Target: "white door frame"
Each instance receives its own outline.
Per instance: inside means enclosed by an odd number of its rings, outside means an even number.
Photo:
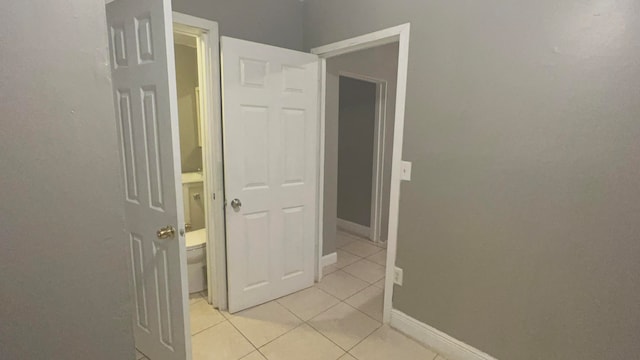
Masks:
[[[322,231],[322,217],[324,186],[325,115],[326,97],[326,59],[336,56],[399,41],[397,84],[392,157],[392,169],[390,193],[389,224],[387,246],[386,275],[384,292],[383,323],[389,323],[391,317],[394,274],[397,244],[402,154],[408,60],[410,23],[401,25],[330,44],[311,49],[311,53],[316,54],[321,58],[320,71],[320,132],[318,199],[317,249],[318,255],[316,280],[321,279],[322,275],[321,261],[323,236]]]
[[[206,213],[205,224],[207,231],[206,252],[208,289],[215,289],[208,292],[208,302],[221,310],[226,310],[227,306],[226,263],[223,176],[222,139],[219,39],[218,23],[212,21],[176,12],[173,13],[174,32],[196,37],[198,44],[198,75],[202,121],[200,132],[206,134],[203,138],[202,149],[203,155],[204,191],[206,195],[205,208]]]
[[[345,77],[375,84],[376,88],[375,116],[374,125],[373,161],[372,176],[371,206],[370,215],[370,224],[368,238],[375,242],[381,242],[382,207],[384,171],[385,142],[387,91],[387,81],[385,80],[346,71],[341,71],[337,74],[341,77]]]

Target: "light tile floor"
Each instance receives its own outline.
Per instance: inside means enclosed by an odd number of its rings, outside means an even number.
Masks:
[[[312,287],[256,307],[234,314],[216,311],[205,302],[204,294],[191,295],[190,302],[193,360],[366,360],[445,360],[442,356],[387,326],[381,325],[386,253],[385,249],[359,237],[338,231],[338,263],[325,267],[324,279]],[[148,359],[138,352],[138,359]]]

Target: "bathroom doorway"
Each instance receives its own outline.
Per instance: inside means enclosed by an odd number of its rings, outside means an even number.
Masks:
[[[224,213],[220,108],[220,89],[216,86],[219,75],[219,43],[217,23],[173,12],[173,30],[178,108],[181,175],[185,229],[188,288],[191,305],[202,298],[215,308],[226,309],[226,270],[224,240]]]
[[[182,213],[184,218],[184,228],[179,230],[185,241],[179,252],[187,267],[180,270],[183,286],[188,294],[188,306],[184,305],[181,311],[185,327],[186,354],[190,354],[190,336],[208,326],[201,321],[220,314],[214,309],[226,310],[227,304],[224,205],[222,155],[222,135],[219,79],[220,75],[218,26],[215,22],[179,13],[173,12],[173,55],[175,66],[175,83],[178,127],[173,129],[174,136],[172,141],[177,141],[180,150],[178,159],[180,174],[176,178],[176,184],[180,184],[182,202],[177,196],[177,214]],[[158,355],[167,353],[162,341],[147,341],[136,335],[136,345],[138,356],[157,359]],[[188,319],[198,313],[197,319]],[[181,353],[170,350],[175,355]]]

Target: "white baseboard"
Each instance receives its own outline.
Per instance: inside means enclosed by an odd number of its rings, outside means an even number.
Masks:
[[[334,264],[337,262],[337,254],[338,253],[334,252],[323,256],[321,260],[321,266],[323,267]]]
[[[393,309],[391,313],[391,318],[390,325],[394,328],[441,354],[451,360],[496,360],[495,358],[469,345],[446,334],[405,314],[398,310]]]
[[[371,235],[370,228],[362,225],[338,218],[336,221],[338,228],[350,233],[369,239]]]

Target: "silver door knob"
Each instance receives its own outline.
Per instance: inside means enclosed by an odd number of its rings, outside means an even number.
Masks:
[[[240,200],[236,198],[231,201],[231,206],[234,210],[239,211],[242,205],[242,204]]]
[[[164,227],[163,227],[157,231],[157,237],[160,239],[164,239],[173,238],[175,235],[175,229],[172,225],[168,225]]]

